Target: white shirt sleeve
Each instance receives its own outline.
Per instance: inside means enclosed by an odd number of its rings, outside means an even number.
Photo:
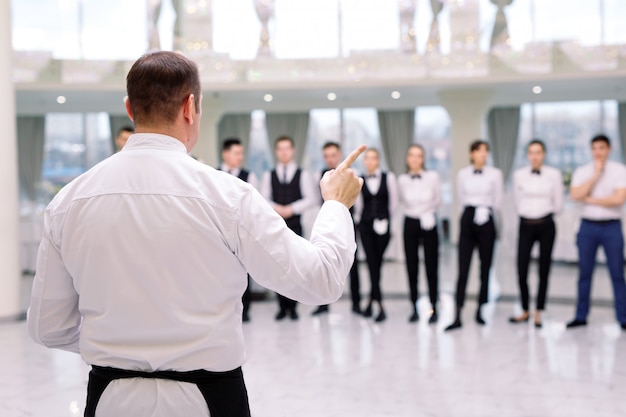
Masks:
[[[432,209],[435,213],[436,212],[441,203],[441,182],[439,174],[435,172],[433,182],[432,181],[433,191]]]
[[[464,185],[463,168],[457,174],[456,184],[457,204],[458,212],[461,214],[465,206],[465,198]]]
[[[318,202],[317,197],[318,193],[315,189],[311,175],[307,172],[302,170],[300,176],[300,189],[302,198],[290,204],[295,215],[301,214],[309,208],[316,206]]]
[[[389,211],[390,217],[394,216],[398,207],[399,196],[398,195],[398,186],[396,177],[393,172],[389,171],[387,174],[387,187],[389,194]]]
[[[54,243],[50,226],[49,215],[46,211],[44,221],[45,225],[42,240],[39,247],[36,270],[31,296],[31,304],[28,310],[28,332],[32,339],[38,343],[48,347],[79,353],[79,341],[82,322],[82,317],[78,309],[78,295],[73,285],[73,281],[63,262],[58,246]]]
[[[312,229],[310,241],[304,239],[287,228],[283,219],[261,200],[257,193],[249,192],[241,200],[241,217],[238,227],[238,246],[237,255],[249,273],[259,284],[305,304],[320,304],[334,302],[341,296],[346,278],[352,265],[356,248],[352,219],[346,207],[337,201],[328,201],[323,204]]]

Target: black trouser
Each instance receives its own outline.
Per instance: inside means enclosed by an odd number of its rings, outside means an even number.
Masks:
[[[363,248],[365,253],[369,271],[371,283],[371,288],[370,301],[382,301],[382,295],[380,286],[383,257],[385,250],[390,240],[390,236],[389,229],[384,235],[378,235],[373,229],[373,220],[362,220],[359,226],[360,235]]]
[[[404,228],[403,234],[407,273],[410,291],[410,300],[414,308],[418,299],[418,281],[419,259],[418,248],[421,241],[424,249],[425,267],[429,290],[430,301],[433,309],[436,309],[438,294],[438,271],[439,243],[438,232],[436,227],[430,230],[423,230],[420,224],[420,220],[408,217],[405,217]]]
[[[204,370],[198,370],[185,372],[167,371],[146,372],[125,370],[107,367],[92,366],[89,376],[86,405],[84,417],[95,417],[98,403],[109,383],[116,379],[133,378],[154,378],[172,380],[196,384],[207,404],[211,417],[250,417],[249,402],[242,371],[240,367],[231,371],[223,372],[212,372]]]
[[[297,304],[296,301],[277,293],[278,302],[280,311],[283,312],[291,311],[295,312]],[[285,219],[287,226],[294,232],[300,236],[302,236],[302,228],[300,220],[300,216],[294,216],[288,219]]]
[[[250,287],[251,279],[249,273],[247,276],[247,286],[242,296],[243,311],[243,315],[246,316],[250,308],[251,300],[251,296]]]
[[[472,255],[475,248],[477,245],[480,259],[480,277],[481,283],[479,301],[480,306],[488,301],[488,292],[489,274],[492,260],[496,234],[493,218],[490,216],[489,221],[482,225],[476,225],[473,221],[475,211],[475,207],[466,207],[461,217],[460,228],[460,235],[458,247],[458,265],[459,275],[457,285],[456,299],[457,307],[463,307],[466,294],[466,289]]]
[[[548,281],[551,264],[551,256],[556,233],[555,225],[551,214],[541,219],[528,219],[520,218],[518,248],[517,257],[518,277],[523,311],[528,311],[529,307],[528,272],[532,248],[535,242],[539,242],[540,253],[539,258],[539,283],[536,310],[543,310],[545,306],[546,295],[548,286]]]

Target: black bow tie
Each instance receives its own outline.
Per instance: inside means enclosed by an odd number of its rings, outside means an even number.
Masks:
[[[411,179],[421,179],[421,175],[419,174],[413,174],[412,176],[411,174]]]
[[[365,177],[367,178],[375,178],[378,176],[375,174],[370,174]]]
[[[480,169],[474,169],[473,173],[476,174],[481,174],[484,172]]]
[[[533,169],[532,171],[531,169],[531,174],[533,174],[540,175],[541,173],[541,171],[537,169]]]

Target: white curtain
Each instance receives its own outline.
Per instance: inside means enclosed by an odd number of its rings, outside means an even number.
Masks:
[[[112,153],[115,152],[116,146],[115,139],[120,129],[125,126],[134,127],[133,123],[127,115],[115,115],[109,114],[109,122],[110,124]]]
[[[218,125],[218,155],[221,155],[221,148],[222,144],[225,139],[235,137],[240,139],[244,149],[248,149],[250,140],[251,118],[251,113],[244,113],[242,114],[227,114],[222,117]]]
[[[388,111],[378,110],[378,116],[379,128],[381,136],[381,140],[387,163],[389,169],[397,174],[402,173],[406,171],[406,154],[408,147],[413,143],[414,133],[415,109],[409,110],[398,110]]]
[[[296,162],[301,166],[307,141],[309,121],[309,112],[304,113],[266,113],[266,126],[270,143],[270,148],[273,149],[274,143],[277,138],[283,135],[290,136],[294,141],[296,149]],[[273,151],[271,156],[274,156]]]
[[[622,161],[626,164],[626,102],[618,102],[618,131],[619,139],[621,146]]]
[[[492,108],[488,115],[488,132],[494,163],[502,171],[505,183],[508,179],[512,169],[518,142],[520,117],[520,106],[508,107]]]
[[[38,184],[41,180],[44,152],[45,134],[45,116],[17,116],[17,123],[18,157],[18,170],[20,185],[26,197],[31,201],[35,201],[37,196],[37,188]]]

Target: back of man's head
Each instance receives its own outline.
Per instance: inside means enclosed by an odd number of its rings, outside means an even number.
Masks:
[[[127,76],[127,90],[129,105],[136,125],[160,125],[172,123],[176,120],[184,101],[193,93],[197,113],[200,108],[201,89],[198,70],[195,63],[179,53],[166,51],[160,51],[147,54],[138,59],[131,68]]]

